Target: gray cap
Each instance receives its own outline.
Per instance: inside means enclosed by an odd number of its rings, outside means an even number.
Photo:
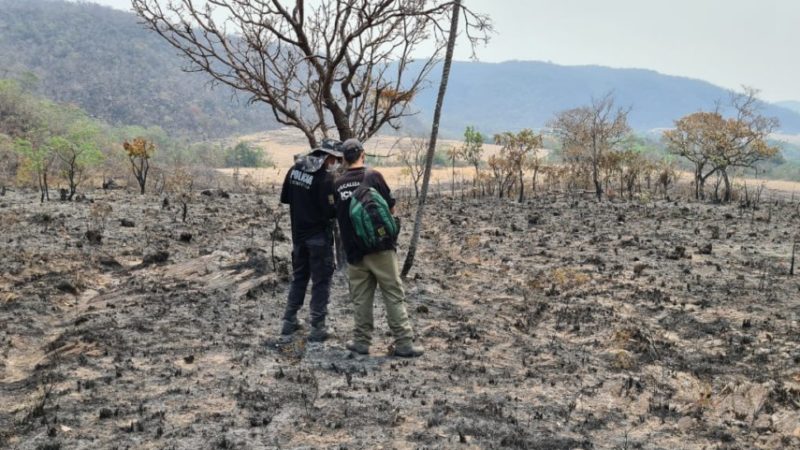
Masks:
[[[337,158],[342,158],[343,154],[341,150],[342,144],[341,142],[333,139],[324,139],[321,146],[312,150],[309,154],[317,154],[324,153],[333,156]]]

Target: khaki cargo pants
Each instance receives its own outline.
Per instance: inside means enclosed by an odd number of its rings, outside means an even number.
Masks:
[[[409,344],[413,338],[413,332],[405,306],[405,295],[400,277],[396,251],[388,250],[367,255],[358,263],[349,265],[348,271],[351,300],[353,300],[355,321],[354,342],[369,345],[374,327],[373,312],[373,305],[376,286],[380,286],[385,306],[388,324],[395,339],[395,346]]]

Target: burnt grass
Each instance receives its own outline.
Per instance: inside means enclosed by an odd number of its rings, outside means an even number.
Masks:
[[[757,210],[690,202],[594,202],[589,199],[546,195],[523,204],[497,199],[431,199],[416,265],[406,284],[409,311],[426,355],[411,361],[384,356],[390,341],[380,300],[376,299],[376,336],[371,356],[356,356],[343,349],[353,323],[344,274],[335,274],[328,322],[335,336],[323,344],[277,336],[289,278],[288,220],[283,216],[273,258],[271,238],[277,194],[271,192],[192,196],[184,223],[181,208],[159,198],[116,191],[90,193],[93,203],[36,203],[34,193],[8,192],[0,201],[0,447],[26,449],[62,448],[333,448],[700,449],[800,448],[800,275],[788,276],[791,239],[798,231],[798,205],[783,200]],[[412,218],[410,200],[404,202],[400,257],[404,257]]]

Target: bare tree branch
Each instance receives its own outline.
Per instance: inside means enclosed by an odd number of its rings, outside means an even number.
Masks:
[[[303,1],[253,0],[132,0],[133,8],[148,28],[154,31],[179,51],[188,62],[187,70],[206,72],[217,82],[250,94],[249,101],[269,104],[278,123],[300,129],[312,146],[335,129],[340,140],[355,137],[365,141],[384,126],[399,127],[398,120],[410,114],[409,105],[443,55],[447,34],[442,25],[448,22],[454,1],[432,0],[322,0],[307,4]],[[487,40],[492,28],[487,16],[463,10],[467,36],[473,46]],[[417,61],[423,45],[432,44],[433,48]]]

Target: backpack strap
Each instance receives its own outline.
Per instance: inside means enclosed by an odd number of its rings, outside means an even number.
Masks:
[[[369,175],[373,172],[373,170],[368,168],[365,165],[365,170],[363,180],[362,178],[360,186],[364,186],[368,176]]]

